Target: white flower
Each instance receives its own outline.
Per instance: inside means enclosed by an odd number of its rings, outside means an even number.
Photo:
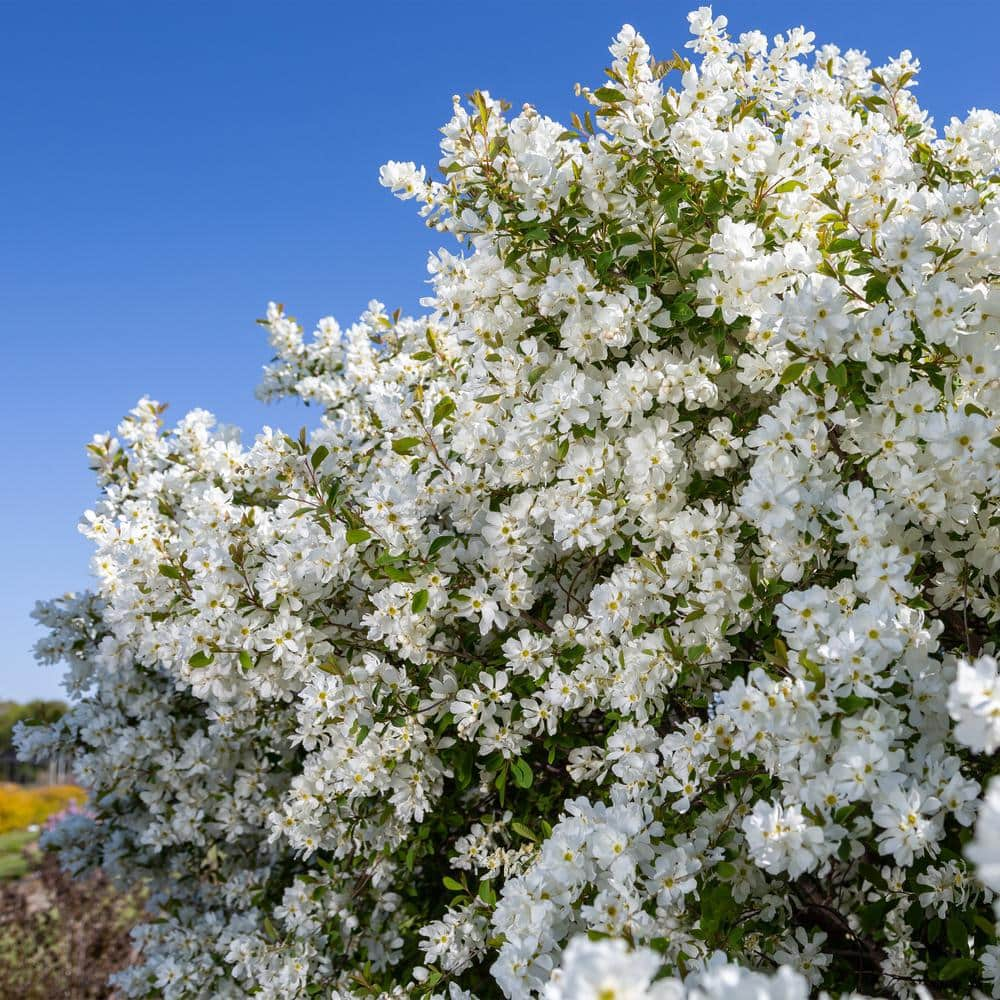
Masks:
[[[668,1000],[672,996],[682,997],[682,993],[671,993],[662,988],[650,992],[650,985],[660,965],[660,957],[648,949],[630,950],[622,940],[589,941],[586,937],[575,937],[564,951],[563,964],[544,990],[544,1000],[650,1000],[662,998]]]
[[[981,656],[971,663],[962,659],[957,666],[955,679],[950,688],[948,698],[948,710],[955,723],[955,739],[979,753],[994,753],[1000,746],[1000,678],[996,660],[991,656]]]
[[[743,822],[743,829],[751,856],[757,864],[773,875],[786,871],[794,878],[815,867],[825,854],[823,829],[811,824],[804,818],[799,805],[772,803],[759,801]]]
[[[426,170],[422,167],[418,169],[413,162],[401,162],[389,160],[380,170],[380,183],[384,186],[389,188],[399,197],[405,200],[418,196],[426,185]]]
[[[976,867],[978,878],[995,892],[1000,893],[1000,838],[997,833],[1000,829],[1000,781],[993,779],[988,788],[977,822],[973,842],[966,848],[966,854]]]
[[[884,788],[880,785],[878,795],[873,804],[872,816],[875,822],[884,829],[877,839],[882,854],[893,855],[896,864],[907,865],[928,850],[936,854],[936,842],[940,835],[940,820],[937,814],[941,805],[935,797],[926,795],[917,786]]]

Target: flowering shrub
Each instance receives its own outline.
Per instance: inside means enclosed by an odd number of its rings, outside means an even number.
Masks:
[[[10,783],[0,783],[0,834],[24,829],[32,825],[44,823],[54,815],[66,810],[75,811],[74,807],[86,799],[84,790],[73,785],[59,785],[27,787]]]
[[[66,807],[57,812],[53,813],[47,817],[43,825],[43,831],[48,832],[54,830],[58,825],[67,820],[78,816],[90,817],[94,816],[94,812],[85,805],[81,805],[78,799],[72,797]]]
[[[318,404],[319,426],[294,436],[267,428],[248,446],[199,410],[164,430],[160,405],[144,399],[118,429],[90,445],[104,496],[86,520],[100,592],[40,607],[43,659],[66,658],[77,704],[60,723],[19,735],[25,755],[71,749],[97,815],[68,820],[46,837],[70,866],[149,880],[156,919],[137,931],[140,960],[116,981],[127,996],[304,997],[806,997],[812,988],[883,995],[1000,993],[993,892],[1000,890],[1000,789],[979,805],[1000,743],[1000,684],[992,657],[1000,611],[1000,436],[998,116],[978,110],[936,132],[912,94],[918,64],[908,52],[876,70],[860,52],[813,46],[810,32],[731,37],[706,7],[689,16],[698,63],[656,60],[631,26],[615,38],[608,78],[568,127],[476,92],[443,129],[441,181],[408,163],[387,163],[381,180],[463,248],[434,255],[425,316],[405,319],[376,303],[347,331],[323,318],[312,338],[276,303],[263,321],[275,353],[260,392]]]

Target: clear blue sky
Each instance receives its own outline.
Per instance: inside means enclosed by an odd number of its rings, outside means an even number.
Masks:
[[[662,57],[687,40],[686,12],[696,3],[511,0],[488,2],[143,2],[0,0],[0,94],[0,309],[8,349],[0,374],[0,417],[5,434],[0,492],[0,697],[58,696],[58,671],[36,667],[29,651],[39,632],[28,617],[34,599],[88,586],[89,545],[75,532],[78,519],[95,497],[83,449],[93,432],[110,430],[144,392],[170,404],[173,417],[201,405],[251,434],[266,421],[296,429],[315,417],[292,403],[266,409],[252,397],[267,345],[254,321],[270,298],[282,301],[307,324],[328,313],[350,322],[373,296],[412,312],[424,290],[426,252],[438,244],[411,209],[378,187],[378,166],[391,158],[436,164],[437,129],[450,115],[450,95],[480,88],[564,119],[576,105],[571,85],[600,81],[611,36],[625,20],[635,24]],[[946,3],[909,0],[734,3],[715,5],[736,31],[756,27],[770,34],[804,22],[822,40],[865,49],[876,61],[909,47],[923,62],[919,94],[939,123],[974,106],[1000,107],[995,49],[1000,13],[989,0]]]

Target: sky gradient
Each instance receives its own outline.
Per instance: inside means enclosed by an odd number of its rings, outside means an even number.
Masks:
[[[172,420],[198,405],[243,428],[248,439],[265,423],[293,429],[315,422],[317,414],[289,402],[266,408],[252,396],[268,347],[255,321],[270,298],[282,301],[308,328],[324,314],[348,324],[373,297],[412,313],[425,289],[427,252],[440,244],[413,211],[378,186],[378,167],[389,158],[437,164],[437,130],[450,114],[450,96],[477,88],[564,120],[577,106],[573,82],[599,84],[608,43],[623,21],[635,24],[661,58],[684,46],[690,2],[551,2],[354,4],[337,2],[80,3],[0,0],[0,29],[7,45],[0,66],[0,300],[10,350],[0,374],[0,417],[8,432],[0,505],[0,698],[58,697],[59,670],[34,665],[30,648],[41,633],[28,617],[34,600],[89,586],[89,545],[75,530],[81,514],[96,498],[83,447],[94,432],[110,431],[144,393],[169,404]],[[864,49],[877,63],[907,47],[923,62],[918,95],[940,125],[974,107],[1000,107],[994,52],[1000,14],[988,0],[944,4],[927,0],[842,1],[837,3],[775,2],[715,4],[734,32],[756,27],[770,34],[804,23],[823,42]]]

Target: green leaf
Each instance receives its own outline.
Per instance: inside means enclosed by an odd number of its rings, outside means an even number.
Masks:
[[[617,234],[611,238],[611,242],[615,247],[620,248],[631,245],[635,245],[643,242],[644,238],[641,233],[631,232]]]
[[[594,96],[606,103],[618,103],[626,100],[626,96],[620,91],[614,88],[608,87],[601,87],[594,92]]]
[[[207,666],[212,663],[214,659],[214,655],[202,651],[198,651],[190,657],[188,662],[191,667],[196,668],[202,668]]]
[[[780,385],[788,385],[797,380],[807,367],[809,362],[801,361],[791,363],[786,369],[781,376]]]
[[[245,650],[241,650],[239,654],[239,662],[243,669],[246,671],[253,669],[254,664],[249,652]]]
[[[773,655],[774,661],[783,669],[787,668],[788,664],[788,650],[786,645],[782,638],[775,636],[772,640],[774,651]]]
[[[432,416],[432,426],[436,426],[453,413],[456,409],[456,405],[450,397],[444,397],[435,405]]]
[[[666,183],[661,187],[657,196],[658,202],[663,205],[673,201],[675,202],[683,198],[687,193],[687,187],[683,182],[676,183]]]
[[[445,547],[455,540],[454,536],[446,535],[442,535],[434,539],[428,549],[428,558],[432,558]]]
[[[505,765],[498,772],[495,779],[495,787],[497,788],[500,804],[504,805],[506,783],[507,781],[508,770]]]
[[[467,890],[455,879],[449,876],[446,876],[442,879],[444,887],[452,891],[463,893]]]
[[[172,579],[182,579],[182,574],[178,568],[170,564],[160,564],[158,568],[160,575]]]
[[[496,902],[496,894],[491,885],[487,880],[480,883],[477,894],[480,899],[489,906],[494,906]]]
[[[467,788],[471,784],[473,772],[474,760],[474,750],[470,749],[463,752],[455,759],[453,766],[455,776],[456,784],[459,789]]]
[[[833,240],[826,248],[827,252],[832,253],[836,253],[853,249],[860,249],[860,241],[857,239],[838,238]]]
[[[494,393],[476,397],[474,401],[481,404],[489,404],[497,401],[500,397],[500,393]]]
[[[533,842],[537,841],[535,834],[522,823],[518,821],[513,821],[510,825],[513,831],[522,837]]]
[[[967,957],[958,957],[950,960],[944,965],[938,974],[938,978],[946,981],[956,979],[970,973],[978,971],[980,965],[975,959]]]
[[[687,321],[695,316],[695,312],[686,302],[675,302],[670,309],[671,317],[676,321],[682,323]]]
[[[704,888],[700,896],[701,912],[700,926],[706,941],[710,941],[729,921],[736,909],[736,905],[733,899],[731,887],[723,883]]]
[[[837,699],[837,704],[845,714],[850,715],[859,713],[869,706],[869,700],[856,694],[850,694]]]
[[[420,442],[420,438],[416,437],[402,437],[393,442],[392,447],[392,451],[400,455],[409,455]]]
[[[349,545],[357,545],[367,540],[372,537],[370,532],[365,529],[358,528],[350,529],[346,532],[346,540]]]
[[[413,582],[414,578],[408,570],[403,569],[390,565],[386,565],[381,568],[383,572],[388,578],[398,582]]]
[[[888,276],[881,274],[874,274],[867,282],[865,286],[865,298],[868,303],[873,303],[886,298],[887,294]]]
[[[329,450],[325,445],[321,445],[316,448],[311,457],[310,461],[313,471],[317,469],[329,454]]]
[[[828,368],[828,376],[831,384],[839,388],[845,388],[847,384],[848,378],[847,370],[845,365],[842,363]]]
[[[961,920],[954,916],[948,918],[946,925],[947,938],[952,949],[963,954],[968,954],[968,931]]]
[[[414,594],[411,603],[411,608],[414,613],[420,613],[428,606],[429,598],[429,592],[425,589],[421,589]]]
[[[511,771],[515,785],[525,789],[531,787],[533,780],[533,774],[530,766],[524,759],[517,759],[511,762]]]

